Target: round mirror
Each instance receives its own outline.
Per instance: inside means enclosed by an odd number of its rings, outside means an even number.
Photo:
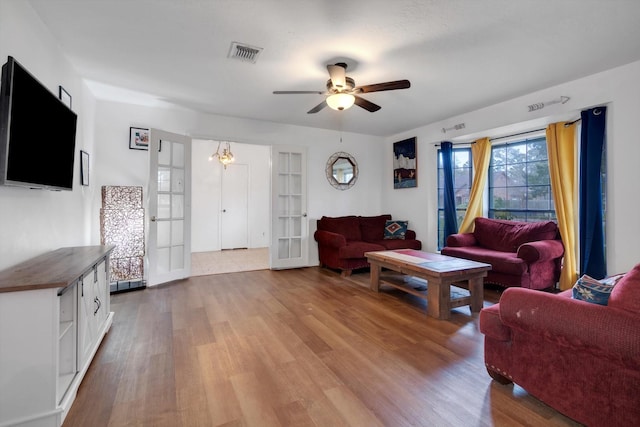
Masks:
[[[358,171],[358,167],[354,157],[345,152],[337,152],[332,155],[327,162],[326,167],[326,176],[330,184],[335,188],[341,190],[345,190],[353,186],[357,179]]]

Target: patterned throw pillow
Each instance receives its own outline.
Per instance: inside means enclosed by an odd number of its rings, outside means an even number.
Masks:
[[[387,220],[385,224],[384,239],[405,239],[405,235],[408,227],[408,221]]]
[[[600,280],[594,279],[587,275],[582,275],[578,280],[573,287],[572,292],[573,299],[576,299],[601,305],[607,305],[611,293],[618,280],[624,276],[622,275],[611,276]]]

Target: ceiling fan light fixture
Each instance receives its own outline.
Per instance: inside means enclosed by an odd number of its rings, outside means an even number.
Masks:
[[[329,95],[326,100],[327,105],[331,108],[335,110],[341,111],[349,108],[354,105],[355,100],[355,96],[351,94],[343,93],[334,93],[336,94]]]

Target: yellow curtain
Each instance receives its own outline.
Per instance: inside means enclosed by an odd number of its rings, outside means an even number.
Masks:
[[[470,193],[470,197],[465,216],[459,228],[459,233],[463,233],[472,232],[474,227],[474,218],[483,216],[483,194],[487,179],[491,155],[491,143],[489,138],[482,138],[475,141],[471,148],[474,168],[474,177]]]
[[[565,250],[562,270],[559,285],[561,290],[571,289],[577,279],[577,273],[575,223],[576,219],[575,202],[577,195],[576,170],[576,161],[575,124],[565,126],[565,122],[549,124],[546,130],[546,135],[551,186],[559,228]]]

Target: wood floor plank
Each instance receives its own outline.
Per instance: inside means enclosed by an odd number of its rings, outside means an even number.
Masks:
[[[449,321],[440,321],[426,316],[424,301],[394,290],[369,291],[367,272],[344,278],[334,272],[316,267],[281,271],[266,270],[196,277],[134,292],[112,295],[111,307],[115,313],[114,322],[87,372],[64,426],[106,426],[376,426],[579,426],[515,386],[503,386],[492,382],[483,365],[483,336],[478,330],[478,316],[469,314],[468,307],[455,308]],[[496,302],[500,294],[485,289],[485,306]]]

